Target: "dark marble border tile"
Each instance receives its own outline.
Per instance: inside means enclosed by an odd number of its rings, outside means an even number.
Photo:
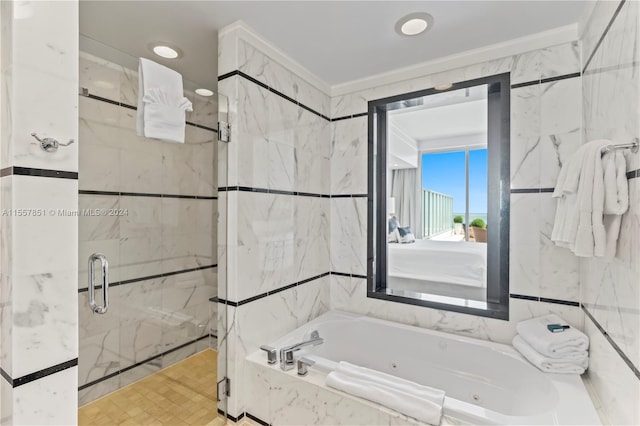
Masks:
[[[626,1],[627,0],[621,0],[613,15],[608,24],[605,28],[600,38],[596,44],[593,50],[586,61],[582,71],[584,74],[591,62],[597,51],[601,45],[613,24],[620,12]]]
[[[41,370],[40,370],[15,379],[12,379],[10,375],[3,369],[0,369],[0,373],[5,380],[14,388],[37,380],[78,365],[78,358],[70,360]]]
[[[309,283],[324,277],[330,275],[330,272],[325,272],[325,273],[312,277],[287,285],[269,291],[249,298],[244,299],[238,302],[228,300],[220,298],[214,298],[208,299],[211,301],[215,301],[222,304],[229,305],[235,307],[241,306],[254,301],[270,296],[289,289]]]
[[[82,195],[94,195],[117,196],[145,197],[172,198],[188,199],[211,200],[215,200],[219,198],[216,196],[186,195],[176,194],[150,193],[124,192],[111,191],[89,190],[79,190],[78,193]]]
[[[0,170],[0,177],[12,175],[28,176],[37,177],[43,177],[67,179],[78,180],[78,172],[62,171],[58,170],[42,169],[26,167],[15,166],[11,166]]]
[[[205,335],[192,340],[177,346],[161,353],[155,355],[142,361],[140,361],[134,364],[118,370],[105,376],[82,385],[78,386],[78,391],[80,391],[94,385],[140,366],[166,355],[183,348],[192,344],[210,337],[209,333]]]
[[[605,338],[632,371],[637,378],[640,379],[640,371],[627,356],[595,318],[589,311],[584,304],[581,306],[586,315],[603,335]]]
[[[175,271],[167,272],[159,274],[130,279],[109,283],[109,288],[153,279],[186,273],[202,270],[215,268],[219,265],[215,264]],[[88,292],[87,286],[82,288],[78,289],[78,293]],[[99,285],[94,288],[99,289],[103,286]]]

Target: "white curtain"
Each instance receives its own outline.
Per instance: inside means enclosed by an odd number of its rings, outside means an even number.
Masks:
[[[417,169],[400,169],[392,171],[391,193],[390,196],[395,198],[396,217],[397,217],[401,227],[410,227],[416,237],[421,235],[421,222],[418,217],[420,199],[417,178]]]

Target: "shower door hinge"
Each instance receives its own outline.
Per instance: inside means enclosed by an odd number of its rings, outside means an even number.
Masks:
[[[223,121],[219,121],[218,124],[218,139],[219,141],[229,143],[230,141],[230,128],[229,124]]]
[[[217,384],[217,402],[222,401],[227,399],[230,395],[230,379],[226,377],[222,378]]]

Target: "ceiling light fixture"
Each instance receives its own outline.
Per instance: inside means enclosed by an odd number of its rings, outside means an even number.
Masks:
[[[182,51],[176,46],[170,43],[162,42],[155,42],[157,43],[152,43],[148,46],[151,51],[158,56],[167,59],[174,59],[179,58],[183,56]]]
[[[424,33],[432,27],[434,19],[432,15],[424,12],[415,12],[407,15],[398,20],[395,26],[395,29],[398,34],[405,36],[415,36]]]
[[[214,92],[208,89],[203,88],[199,88],[195,90],[195,93],[201,96],[208,97],[213,96]]]
[[[444,83],[446,84],[442,84],[436,85],[434,87],[435,89],[440,91],[450,89],[453,85],[450,83]]]

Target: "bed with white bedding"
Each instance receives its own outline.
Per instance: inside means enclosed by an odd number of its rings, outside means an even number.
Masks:
[[[486,288],[486,256],[487,244],[461,241],[457,242],[447,241],[417,240],[413,243],[407,244],[392,243],[388,245],[388,276],[392,277],[437,283],[452,284],[474,287]]]

